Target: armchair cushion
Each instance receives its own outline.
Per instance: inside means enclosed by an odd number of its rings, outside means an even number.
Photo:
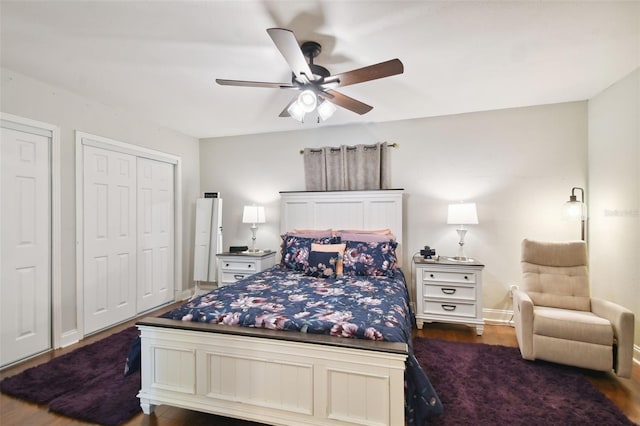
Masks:
[[[581,267],[577,266],[562,268],[523,263],[523,284],[525,288],[535,305],[586,311],[590,311],[590,300],[587,270],[586,266]]]
[[[541,306],[534,306],[534,313],[535,320],[533,326],[533,334],[574,341],[612,346],[614,342],[614,336],[611,324],[607,319],[599,317],[590,312],[553,308]]]
[[[586,246],[583,242],[538,242],[525,239],[522,244],[522,256],[523,288],[529,295],[535,305],[586,311],[590,311],[590,293],[588,275],[588,266]]]

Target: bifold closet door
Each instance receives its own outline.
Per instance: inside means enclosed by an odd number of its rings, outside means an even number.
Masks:
[[[84,333],[87,334],[107,327],[130,318],[136,314],[136,252],[137,246],[136,219],[136,156],[83,145],[84,166],[83,192],[84,242],[83,269],[84,273]]]
[[[138,243],[137,306],[138,312],[143,312],[174,300],[174,165],[163,162],[144,158],[137,158],[137,165],[138,174],[137,191]]]
[[[0,221],[1,247],[0,266],[0,367],[46,350],[51,347],[51,263],[50,141],[48,137],[2,127],[0,141],[0,190],[1,198]]]

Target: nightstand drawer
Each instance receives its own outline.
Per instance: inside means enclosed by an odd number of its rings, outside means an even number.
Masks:
[[[474,273],[457,272],[439,271],[433,271],[425,270],[423,273],[423,281],[426,282],[466,283],[476,283],[476,274]]]
[[[234,271],[251,271],[252,274],[257,270],[255,261],[223,261],[220,266],[223,271],[233,270]]]
[[[254,274],[253,272],[241,273],[243,272],[223,272],[222,275],[222,282],[225,283],[232,283],[241,280]]]
[[[476,288],[473,286],[449,285],[443,284],[429,284],[425,283],[423,289],[423,296],[426,298],[466,300],[476,301]]]
[[[476,309],[476,304],[454,302],[446,302],[427,300],[423,300],[423,313],[427,314],[443,316],[464,317],[475,318],[477,314]]]

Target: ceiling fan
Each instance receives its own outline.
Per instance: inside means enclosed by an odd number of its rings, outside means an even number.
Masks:
[[[320,118],[324,120],[331,116],[335,110],[336,105],[362,115],[370,111],[373,107],[334,90],[337,88],[391,76],[403,73],[404,69],[402,62],[398,59],[394,59],[343,73],[332,75],[326,68],[314,63],[314,58],[320,54],[322,45],[313,41],[306,41],[300,45],[292,31],[280,28],[269,28],[267,32],[289,65],[292,71],[292,78],[290,83],[280,83],[216,79],[217,83],[221,85],[289,89],[296,89],[300,91],[282,111],[279,117],[291,117],[303,122],[304,115],[316,109]]]

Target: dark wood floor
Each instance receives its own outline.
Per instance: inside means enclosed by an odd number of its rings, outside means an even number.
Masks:
[[[594,372],[588,374],[590,381],[619,407],[634,422],[640,424],[640,367],[634,365],[632,379],[621,379],[611,374]],[[439,338],[452,341],[471,342],[511,346],[517,346],[514,329],[503,325],[486,325],[483,336],[476,336],[475,329],[463,326],[444,324],[425,324],[424,329],[415,331],[415,335],[423,337]],[[0,426],[23,425],[81,425],[85,423],[47,412],[46,406],[34,405],[0,393]],[[237,426],[252,424],[250,423],[172,407],[158,406],[152,416],[146,416],[141,413],[125,424],[129,426],[136,425],[170,426],[183,425]],[[35,365],[40,364],[75,349],[81,345],[89,344],[132,325],[136,321],[131,321],[85,339],[80,343],[71,347],[51,352],[0,372],[0,379],[13,375]]]

